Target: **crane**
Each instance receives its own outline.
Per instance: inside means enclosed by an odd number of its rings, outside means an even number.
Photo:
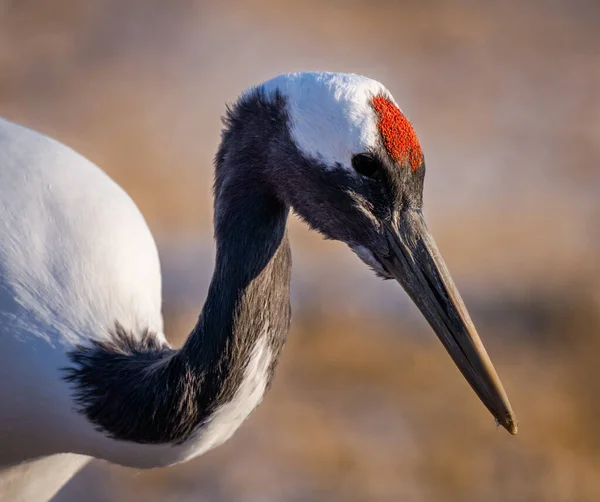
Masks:
[[[139,210],[126,193],[99,168],[62,143],[0,118],[0,501],[36,502],[49,500],[91,457],[141,469],[173,465],[195,457],[225,442],[260,403],[271,382],[290,324],[290,250],[286,227],[290,210],[325,237],[343,242],[380,277],[397,280],[419,308],[472,388],[497,421],[514,435],[518,424],[502,385],[423,219],[422,204],[425,161],[416,133],[388,90],[376,80],[353,74],[310,72],[281,75],[245,91],[227,110],[215,162],[214,207],[216,262],[207,297],[197,322],[180,350],[171,347],[164,334],[161,307],[161,273],[156,244]]]

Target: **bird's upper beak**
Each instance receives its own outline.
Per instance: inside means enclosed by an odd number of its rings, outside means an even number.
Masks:
[[[432,237],[428,231],[421,210],[405,210],[398,224],[384,224],[390,251],[387,257],[380,257],[381,262],[387,270],[404,288],[428,321],[458,367],[473,389],[498,422],[511,434],[517,434],[517,421],[501,382],[481,341],[465,306]]]

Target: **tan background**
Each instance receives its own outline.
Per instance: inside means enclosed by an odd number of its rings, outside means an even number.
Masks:
[[[600,5],[592,0],[527,2],[344,0],[285,2],[270,0],[226,1],[93,0],[0,1],[0,115],[38,129],[66,143],[100,165],[129,192],[145,214],[159,245],[164,268],[167,335],[180,344],[200,309],[212,268],[211,192],[212,163],[224,108],[243,89],[284,71],[315,69],[364,73],[385,83],[416,127],[428,161],[425,215],[490,351],[521,422],[521,434],[514,438],[498,429],[454,367],[436,339],[397,285],[380,282],[341,244],[325,242],[292,220],[294,315],[292,332],[273,388],[265,402],[230,442],[194,462],[171,469],[139,472],[95,462],[59,494],[58,501],[451,501],[600,501],[599,375],[596,360],[600,347]]]

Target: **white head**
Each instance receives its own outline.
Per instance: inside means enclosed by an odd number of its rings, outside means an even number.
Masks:
[[[383,96],[395,104],[391,95],[381,83],[363,76],[351,74],[316,72],[314,73],[297,73],[281,75],[264,83],[261,87],[269,94],[278,91],[287,97],[290,123],[290,131],[295,142],[305,155],[317,159],[330,166],[338,164],[350,169],[352,156],[359,152],[371,151],[379,143],[378,118],[372,103],[374,97]]]

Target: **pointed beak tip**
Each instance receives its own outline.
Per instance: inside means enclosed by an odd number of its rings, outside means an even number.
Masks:
[[[514,415],[510,414],[504,417],[504,420],[500,421],[500,420],[496,418],[495,421],[497,425],[501,425],[504,428],[513,436],[518,434],[518,421]]]

